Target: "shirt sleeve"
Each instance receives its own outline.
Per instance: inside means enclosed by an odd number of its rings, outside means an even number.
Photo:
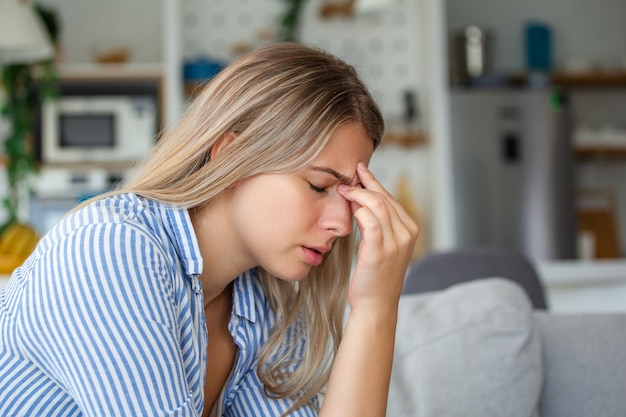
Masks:
[[[84,226],[59,241],[41,256],[34,268],[23,313],[23,328],[24,352],[72,396],[85,416],[197,416],[200,412],[194,406],[193,395],[186,380],[184,361],[181,354],[181,340],[176,302],[177,290],[171,281],[172,261],[152,237],[127,222]]]

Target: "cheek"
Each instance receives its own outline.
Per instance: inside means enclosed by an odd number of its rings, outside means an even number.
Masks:
[[[237,191],[236,208],[238,215],[258,223],[257,227],[285,228],[294,224],[300,224],[314,216],[316,203],[312,196],[307,194],[307,190],[290,181],[273,180],[251,181]]]
[[[281,234],[288,238],[287,234],[298,234],[301,238],[303,233],[315,227],[319,222],[323,199],[321,195],[315,194],[303,180],[296,176],[277,176],[261,176],[250,179],[239,185],[235,190],[235,204],[236,216],[241,232],[245,234],[253,231],[264,236]]]
[[[292,193],[286,193],[268,199],[265,204],[263,210],[264,215],[268,218],[272,218],[278,224],[285,227],[289,226],[294,227],[298,226],[303,227],[308,226],[315,223],[316,215],[316,204],[314,200],[306,197],[299,193],[294,192]]]
[[[306,190],[302,193],[297,191],[285,192],[274,198],[270,198],[263,210],[264,216],[269,225],[271,222],[273,229],[280,230],[286,233],[297,233],[301,238],[303,233],[313,228],[318,224],[319,218],[318,202],[313,198],[307,195]]]

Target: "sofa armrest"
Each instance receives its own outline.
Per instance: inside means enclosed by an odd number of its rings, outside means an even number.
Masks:
[[[586,417],[590,416],[623,417],[626,412],[626,314],[608,314],[604,313],[592,314],[562,314],[534,311],[533,320],[541,336],[543,349],[544,384],[540,408],[542,417]]]

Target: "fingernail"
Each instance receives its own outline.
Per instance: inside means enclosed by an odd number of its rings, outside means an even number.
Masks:
[[[361,162],[359,162],[357,166],[357,167],[360,171],[365,172],[369,169],[367,167],[365,164]]]

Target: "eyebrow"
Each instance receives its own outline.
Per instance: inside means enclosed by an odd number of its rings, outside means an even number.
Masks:
[[[347,184],[351,184],[352,180],[352,179],[330,168],[326,167],[312,167],[313,170],[331,175],[341,182]]]

